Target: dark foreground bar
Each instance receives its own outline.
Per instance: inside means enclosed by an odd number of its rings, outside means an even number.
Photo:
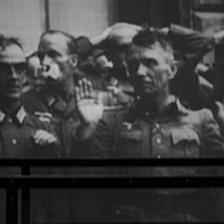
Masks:
[[[220,176],[216,177],[207,176],[199,177],[186,176],[188,177],[179,176],[175,177],[147,177],[127,176],[123,177],[119,176],[99,176],[95,177],[91,176],[61,176],[57,175],[51,176],[43,175],[45,176],[30,176],[30,168],[35,167],[69,167],[67,166],[78,167],[125,167],[164,166],[177,166],[181,167],[188,166],[224,166],[224,159],[145,159],[123,159],[119,160],[113,159],[68,159],[64,160],[46,159],[0,159],[0,167],[6,167],[17,166],[22,168],[22,176],[10,176],[0,177],[0,188],[6,189],[7,193],[7,206],[7,224],[18,224],[18,190],[22,190],[21,206],[22,224],[30,224],[30,216],[29,211],[30,207],[29,202],[29,197],[30,189],[41,188],[58,188],[107,189],[120,189],[124,188],[131,189],[154,188],[207,188],[211,187],[216,188],[224,188],[224,177]]]

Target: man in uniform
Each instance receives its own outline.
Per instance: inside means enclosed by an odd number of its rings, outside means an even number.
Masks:
[[[60,153],[56,136],[50,133],[52,131],[48,124],[42,122],[27,113],[22,104],[21,99],[23,79],[25,78],[26,64],[26,59],[22,47],[17,39],[0,36],[0,158],[39,158],[52,157],[57,158]],[[31,201],[31,211],[34,217],[38,218],[36,221],[40,218],[40,211],[43,207],[39,200],[36,200],[38,198],[36,194],[32,194],[35,200],[35,205]],[[19,168],[1,168],[1,175],[11,175],[20,174]],[[1,223],[4,223],[4,219],[6,212],[4,209],[6,207],[6,203],[3,199],[3,194],[1,194],[1,207],[0,211]]]
[[[192,111],[187,109],[181,104],[176,96],[170,93],[169,82],[174,78],[177,71],[177,63],[174,58],[172,46],[169,43],[159,32],[148,29],[140,31],[134,38],[131,46],[127,53],[127,63],[129,70],[131,81],[134,87],[136,95],[136,104],[130,109],[114,113],[105,113],[98,127],[96,135],[96,146],[95,151],[102,157],[125,158],[153,158],[157,159],[166,158],[218,158],[224,156],[224,143],[217,124],[212,115],[211,111],[204,109],[197,111]],[[167,222],[182,221],[218,221],[219,211],[217,204],[218,197],[215,197],[215,192],[205,189],[175,189],[137,190],[134,191],[130,190],[112,192],[107,207],[105,204],[105,213],[111,220],[116,221],[134,222],[139,221],[147,222],[151,221],[158,222],[169,221]],[[119,168],[115,171],[117,175],[168,177],[175,176],[188,176],[215,175],[217,170],[197,167],[149,167],[136,169]]]
[[[61,31],[47,31],[41,36],[39,45],[38,46],[38,54],[42,68],[42,72],[41,74],[46,83],[46,87],[29,93],[23,96],[23,100],[27,110],[38,116],[42,120],[47,120],[54,125],[59,137],[63,151],[62,157],[69,157],[85,155],[85,141],[80,141],[77,137],[83,131],[88,129],[89,131],[94,130],[94,120],[90,125],[90,122],[86,120],[85,113],[91,111],[92,115],[95,111],[102,110],[100,106],[95,104],[94,101],[87,100],[85,104],[76,104],[78,103],[75,98],[75,91],[74,72],[78,62],[77,47],[75,38],[68,34]],[[84,86],[89,89],[90,84],[86,81],[79,83],[81,88]],[[84,150],[74,150],[81,147]],[[84,137],[87,138],[92,134],[88,134]],[[83,96],[89,98],[92,96]]]
[[[60,158],[76,158],[91,157],[91,137],[95,130],[99,119],[103,110],[103,106],[95,101],[92,96],[92,86],[90,82],[86,80],[78,81],[75,76],[74,73],[78,63],[78,49],[76,39],[70,35],[61,31],[47,31],[41,36],[38,48],[38,55],[42,69],[41,74],[45,81],[46,85],[44,89],[42,88],[24,95],[23,100],[27,110],[38,116],[40,120],[48,121],[55,129],[59,138],[61,149]],[[49,193],[49,207],[47,211],[47,217],[45,222],[70,222],[90,220],[94,219],[97,207],[91,199],[94,195],[90,191],[70,190],[58,190],[52,189]],[[61,168],[57,170],[57,174],[73,175],[91,173],[91,169],[74,168],[64,169]]]

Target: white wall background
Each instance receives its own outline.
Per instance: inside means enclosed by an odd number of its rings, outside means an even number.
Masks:
[[[113,12],[113,8],[115,7],[115,1],[111,0],[63,0],[65,1],[57,0],[49,0],[50,22],[50,27],[53,29],[61,29],[65,31],[69,32],[76,36],[82,34],[87,35],[91,35],[96,33],[108,26],[109,23],[113,22],[111,16]]]
[[[99,32],[110,24],[116,21],[116,0],[0,0],[0,33],[17,37],[19,37],[24,46],[25,51],[29,52],[36,49],[40,34],[45,30],[46,24],[46,16],[48,13],[50,29],[60,29],[76,36],[81,35],[92,35]],[[48,1],[49,8],[46,12],[46,1]]]
[[[17,0],[0,0],[0,33],[6,35],[18,37],[21,41],[27,51],[34,48],[42,31],[44,27],[43,20],[44,18],[42,0],[37,1]]]

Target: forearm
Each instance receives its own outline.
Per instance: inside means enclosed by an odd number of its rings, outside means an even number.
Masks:
[[[207,35],[203,33],[195,31],[191,29],[174,24],[171,24],[170,28],[169,26],[168,38],[173,42],[175,50],[182,51],[185,53],[190,54],[196,54],[202,50],[203,48],[205,52],[207,52],[213,49],[215,45],[215,40],[214,35]]]
[[[111,31],[111,27],[106,28],[104,31],[103,31],[97,34],[90,37],[89,39],[92,45],[95,46],[99,45],[101,43],[105,40],[106,40],[108,36]]]

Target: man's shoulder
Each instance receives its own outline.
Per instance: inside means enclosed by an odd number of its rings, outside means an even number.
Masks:
[[[210,121],[214,121],[215,120],[213,114],[211,110],[206,108],[205,108],[198,110],[194,110],[186,109],[188,117],[193,122],[191,123],[196,123],[204,125],[205,124]]]

